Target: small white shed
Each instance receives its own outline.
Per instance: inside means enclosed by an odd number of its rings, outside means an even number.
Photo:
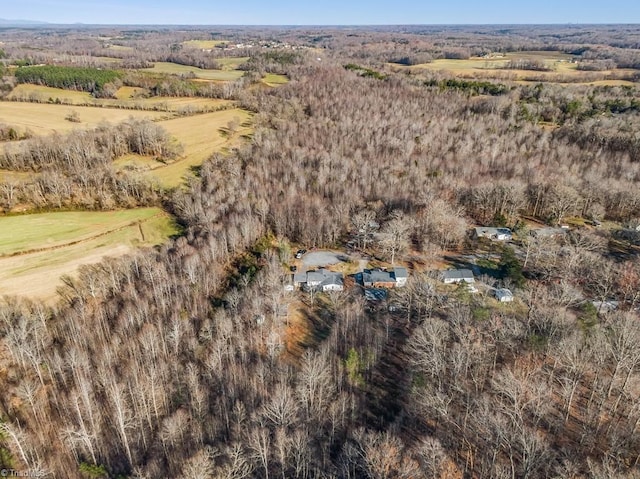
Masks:
[[[503,288],[495,290],[494,295],[496,299],[500,302],[512,302],[514,299],[513,294],[510,290],[505,288]]]

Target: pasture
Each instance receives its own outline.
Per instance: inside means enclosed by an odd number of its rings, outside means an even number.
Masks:
[[[231,81],[236,80],[243,76],[245,72],[238,70],[207,70],[196,67],[167,62],[156,62],[153,68],[140,69],[140,71],[153,73],[157,73],[177,75],[192,75],[197,79],[211,81]]]
[[[250,59],[248,57],[225,57],[216,59],[216,62],[220,64],[224,69],[236,69]]]
[[[167,114],[162,112],[148,111],[141,111],[111,108],[63,105],[44,103],[0,102],[0,122],[11,126],[21,131],[29,130],[35,135],[46,135],[55,132],[63,133],[76,129],[92,128],[103,122],[119,123],[130,118],[147,118],[151,120],[156,120],[167,118]],[[79,119],[78,123],[64,119],[75,111]]]
[[[277,74],[267,73],[263,79],[262,77],[262,82],[269,86],[277,86],[282,85],[288,83],[289,79],[285,75],[281,75]]]
[[[96,263],[106,256],[118,256],[128,253],[136,247],[160,244],[179,231],[169,215],[157,208],[141,208],[137,209],[108,212],[58,212],[4,217],[0,217],[0,289],[4,294],[32,297],[50,300],[55,297],[55,290],[60,284],[60,276],[73,273],[82,265]]]
[[[590,84],[595,81],[621,81],[620,76],[633,74],[634,70],[624,69],[618,69],[595,72],[577,70],[577,64],[571,61],[576,57],[561,52],[547,51],[530,51],[528,52],[513,52],[483,57],[472,57],[468,59],[437,59],[430,63],[407,66],[395,64],[389,64],[395,69],[409,69],[413,71],[426,70],[448,72],[453,75],[466,78],[489,78],[518,81],[538,81],[583,83]],[[511,61],[533,61],[543,63],[549,71],[539,71],[524,69],[509,69],[505,68]]]
[[[138,110],[152,110],[172,112],[178,112],[188,109],[195,111],[206,112],[223,108],[231,105],[232,101],[195,97],[147,97],[143,96],[149,92],[143,88],[123,86],[116,93],[116,99],[96,99],[86,92],[81,92],[30,84],[21,84],[16,86],[8,96],[9,99],[40,103],[61,103],[67,105],[92,106],[119,108]]]
[[[137,162],[129,157],[126,163],[130,168],[137,165],[142,169],[148,169],[145,174],[165,187],[176,187],[183,183],[184,177],[190,172],[191,168],[199,166],[202,162],[214,153],[234,146],[241,140],[242,136],[251,133],[250,119],[252,114],[244,110],[238,109],[230,109],[221,111],[168,120],[159,123],[165,129],[184,146],[184,153],[181,159],[167,165],[156,162],[158,167],[149,169],[148,160]],[[235,127],[233,132],[228,129],[231,123]],[[116,163],[122,166],[124,162]]]
[[[219,45],[229,43],[228,41],[220,40],[189,40],[182,43],[186,47],[201,49],[210,49],[214,48]]]

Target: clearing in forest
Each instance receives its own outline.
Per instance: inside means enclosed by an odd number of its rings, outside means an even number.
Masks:
[[[152,120],[167,118],[167,113],[151,111],[140,111],[123,109],[49,104],[14,102],[0,102],[0,122],[15,128],[22,133],[28,129],[35,135],[47,135],[56,132],[62,133],[77,129],[92,128],[103,122],[108,122],[114,124],[122,122],[130,118],[146,118]],[[71,121],[67,119],[73,112],[77,113],[77,121]]]
[[[262,82],[269,86],[277,86],[285,84],[290,80],[284,75],[268,73],[262,78]]]
[[[161,244],[169,237],[178,233],[178,229],[171,217],[159,208],[139,208],[135,209],[104,212],[54,212],[4,217],[0,217],[0,290],[2,294],[34,297],[50,300],[54,298],[56,289],[60,284],[59,278],[66,274],[73,274],[80,265],[96,263],[106,256],[118,256],[128,253],[135,247]]]
[[[206,159],[214,153],[230,148],[238,144],[243,136],[251,133],[251,113],[240,109],[231,109],[222,111],[179,118],[163,121],[158,123],[164,128],[185,147],[182,158],[175,162],[168,164],[163,164],[151,159],[138,157],[132,155],[116,160],[115,165],[121,168],[146,170],[144,173],[164,187],[176,187],[183,183],[185,175],[189,173],[191,169],[200,165]]]
[[[577,63],[572,62],[576,57],[561,52],[545,51],[530,51],[528,52],[514,52],[483,57],[472,57],[468,59],[437,59],[429,63],[407,66],[395,64],[390,64],[395,67],[417,70],[423,69],[435,71],[447,71],[456,76],[478,78],[484,77],[518,80],[561,82],[567,80],[579,82],[582,77],[587,83],[593,81],[592,77],[598,77],[615,80],[617,76],[631,75],[635,70],[625,69],[617,69],[602,71],[579,71]],[[526,69],[518,69],[504,68],[511,62],[520,62],[518,61],[542,63],[548,70],[542,71]]]
[[[184,46],[189,47],[200,49],[211,49],[216,47],[219,45],[230,43],[228,41],[222,40],[190,40],[182,42]]]
[[[178,75],[194,75],[195,79],[215,81],[230,81],[238,79],[244,75],[244,72],[239,70],[209,70],[196,67],[167,62],[156,62],[152,68],[141,69],[140,71],[146,72],[159,73]]]

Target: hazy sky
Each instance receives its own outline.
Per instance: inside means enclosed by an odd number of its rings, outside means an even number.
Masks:
[[[23,19],[62,23],[139,24],[265,24],[288,25],[307,24],[311,25],[398,24],[567,23],[640,23],[640,0],[386,0],[315,0],[310,2],[285,0],[243,0],[239,1],[191,0],[3,0],[0,17],[8,19]]]

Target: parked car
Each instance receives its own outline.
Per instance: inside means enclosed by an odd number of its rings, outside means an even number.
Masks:
[[[307,251],[306,249],[299,249],[296,254],[295,257],[296,259],[300,259]]]

